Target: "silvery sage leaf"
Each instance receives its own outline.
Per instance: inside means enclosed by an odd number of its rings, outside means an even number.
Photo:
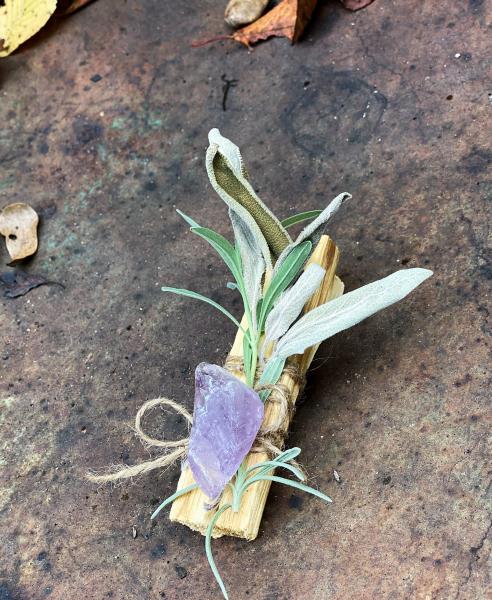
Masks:
[[[284,292],[279,298],[276,304],[267,317],[265,325],[265,345],[280,338],[297,318],[301,312],[305,304],[318,288],[321,283],[326,272],[320,265],[313,263],[304,271],[295,284]]]
[[[279,297],[292,283],[298,276],[312,249],[312,245],[310,241],[305,241],[291,251],[282,265],[275,273],[266,291],[260,307],[259,316],[259,331],[263,331],[266,318]]]
[[[290,251],[305,240],[311,241],[314,247],[319,240],[324,230],[326,224],[332,215],[336,213],[344,201],[352,197],[350,194],[345,192],[338,195],[309,225],[304,228],[294,242],[293,242],[282,251],[275,265],[275,271],[279,268]]]
[[[212,129],[209,134],[210,145],[206,155],[206,168],[211,183],[215,190],[226,204],[247,223],[251,230],[255,230],[255,238],[262,239],[262,251],[267,267],[271,268],[271,252],[277,257],[292,241],[286,230],[275,216],[265,205],[256,194],[246,178],[246,171],[238,148],[229,140],[223,137],[217,129]]]
[[[236,245],[241,257],[244,284],[253,322],[255,333],[257,329],[257,307],[261,294],[261,288],[262,278],[265,271],[265,262],[261,250],[261,240],[256,239],[255,234],[241,218],[230,209],[229,214],[232,224],[236,241]]]
[[[396,271],[387,277],[362,287],[324,304],[312,310],[302,317],[280,340],[272,357],[286,358],[291,355],[303,353],[305,349],[319,343],[341,331],[353,326],[373,314],[402,299],[426,279],[432,275],[432,271],[420,268]]]

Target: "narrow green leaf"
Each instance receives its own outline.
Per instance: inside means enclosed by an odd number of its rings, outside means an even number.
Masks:
[[[183,212],[179,209],[176,209],[176,211],[190,226],[191,227],[200,227],[200,225],[190,217]]]
[[[254,476],[247,481],[248,486],[257,481],[262,480],[266,480],[279,483],[306,492],[319,498],[327,502],[331,503],[332,499],[318,490],[309,486],[305,485],[301,483],[284,478],[273,475],[263,475],[258,477]]]
[[[298,447],[294,447],[287,450],[286,450],[272,460],[276,461],[287,462],[294,459],[295,458],[301,453],[301,449]]]
[[[255,476],[261,475],[265,474],[274,469],[282,468],[287,470],[293,473],[300,481],[304,481],[305,477],[301,471],[297,468],[285,462],[277,462],[273,460],[271,461],[265,461],[253,466],[248,469],[248,473],[253,471],[258,470],[258,472]]]
[[[207,528],[205,539],[205,548],[206,554],[210,567],[219,586],[225,599],[228,600],[228,594],[222,579],[214,561],[211,549],[211,542],[213,529],[218,519],[222,513],[226,510],[231,508],[231,504],[224,504],[215,514],[212,518]]]
[[[225,238],[221,235],[208,228],[202,227],[192,227],[191,231],[195,233],[204,239],[214,248],[224,261],[230,270],[239,285],[242,283],[242,278],[241,267],[237,252],[233,245]]]
[[[277,456],[266,462],[283,463],[290,461],[297,457],[301,452],[300,448],[296,447],[287,450],[283,452]],[[251,467],[246,470],[246,474],[253,472],[251,471],[266,463],[259,463]]]
[[[259,385],[266,384],[275,385],[279,379],[283,370],[286,360],[286,358],[273,357],[267,362],[258,382]],[[264,402],[267,400],[272,390],[260,390],[259,395],[260,399]]]
[[[176,499],[188,493],[197,488],[199,484],[195,483],[179,490],[172,495],[165,499],[154,512],[151,516],[151,519],[155,519],[161,510],[171,503]]]
[[[292,249],[277,272],[274,276],[264,296],[260,311],[260,315],[258,328],[261,333],[266,317],[273,306],[275,301],[278,297],[292,282],[298,274],[311,252],[313,244],[309,241],[305,241]]]
[[[255,374],[251,373],[252,363],[252,352],[250,339],[245,336],[243,339],[243,358],[244,370],[246,377],[247,381],[253,381],[254,383],[254,378]]]
[[[245,330],[234,316],[222,306],[216,302],[207,297],[195,292],[188,290],[169,287],[161,287],[161,291],[168,292],[203,301],[204,302],[212,306],[221,312],[229,318],[239,329],[243,331],[244,335],[249,338],[249,331]]]
[[[312,211],[307,211],[296,214],[289,217],[281,221],[281,223],[284,228],[288,228],[296,224],[318,217],[322,212],[322,210],[310,210]]]

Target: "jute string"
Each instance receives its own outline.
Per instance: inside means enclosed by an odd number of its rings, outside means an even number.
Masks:
[[[182,405],[174,401],[163,397],[159,397],[145,402],[137,412],[135,420],[135,431],[137,436],[146,447],[164,450],[163,454],[153,459],[131,466],[118,466],[103,474],[91,473],[87,475],[88,479],[96,483],[116,482],[141,475],[156,469],[169,467],[177,461],[185,459],[188,451],[189,437],[171,441],[157,439],[147,435],[142,426],[142,420],[145,414],[157,407],[169,407],[186,419],[191,426],[194,418]],[[294,411],[294,401],[288,387],[282,383],[255,386],[255,391],[269,390],[270,394],[265,404],[265,412],[269,403],[277,404],[276,417],[272,422],[261,426],[251,452],[264,452],[271,457],[278,455],[282,452],[289,425]],[[296,363],[288,363],[284,368],[282,375],[287,375],[302,389],[306,380]],[[228,356],[223,368],[234,374],[240,374],[244,373],[243,359],[238,356]],[[261,376],[261,369],[257,369],[256,380]]]

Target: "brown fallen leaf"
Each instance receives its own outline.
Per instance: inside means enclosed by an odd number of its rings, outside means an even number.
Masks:
[[[5,207],[0,213],[0,234],[6,237],[6,241],[7,249],[12,260],[18,260],[36,253],[38,243],[37,236],[37,227],[39,219],[35,210],[27,204],[23,203],[14,203]]]
[[[262,17],[253,23],[235,32],[231,37],[235,40],[249,47],[253,44],[273,36],[282,37],[287,37],[293,44],[297,41],[303,32],[312,14],[317,3],[317,0],[283,0]]]
[[[352,11],[357,11],[371,4],[375,1],[373,0],[341,0],[341,1],[345,8]]]
[[[238,30],[231,35],[221,35],[206,39],[193,41],[191,47],[198,47],[218,41],[230,39],[241,43],[250,48],[251,45],[274,36],[288,38],[293,44],[297,41],[303,32],[317,4],[317,0],[280,0],[282,1],[260,18],[249,25]]]
[[[14,270],[0,274],[0,285],[5,287],[4,296],[8,298],[15,298],[24,295],[34,288],[44,285],[59,285],[63,288],[62,284],[48,281],[44,276],[29,273],[19,270]]]
[[[58,7],[56,13],[58,15],[69,15],[82,8],[95,0],[58,0]]]

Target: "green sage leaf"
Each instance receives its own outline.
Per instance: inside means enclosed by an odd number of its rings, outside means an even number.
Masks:
[[[274,469],[281,468],[288,470],[294,474],[300,481],[304,481],[305,477],[300,470],[293,466],[285,462],[278,462],[271,460],[273,461],[266,461],[259,463],[248,469],[248,473],[258,470],[257,475],[262,475]]]
[[[159,506],[154,512],[151,516],[151,520],[152,519],[156,518],[160,511],[176,499],[186,494],[199,487],[197,483],[194,483],[181,489],[177,491],[162,502]]]
[[[219,508],[210,521],[206,531],[205,542],[205,550],[208,561],[213,574],[218,584],[225,599],[228,600],[228,594],[223,581],[218,570],[212,554],[211,546],[212,532],[217,521],[224,511],[231,508],[231,504],[226,504]]]
[[[266,480],[279,483],[306,492],[323,500],[326,502],[331,503],[332,499],[328,496],[316,489],[301,483],[281,477],[273,475],[262,475],[260,476],[255,476],[247,480],[246,484],[248,488],[251,484],[261,480]]]
[[[282,226],[286,229],[296,224],[318,217],[322,212],[321,210],[310,210],[312,211],[307,211],[296,214],[289,217],[281,221]]]
[[[281,375],[287,358],[279,357],[272,357],[266,364],[258,382],[260,386],[264,384],[273,385],[277,383]],[[268,398],[272,390],[260,390],[259,395],[260,398],[264,403]]]
[[[260,333],[263,329],[265,320],[269,312],[272,308],[276,300],[279,296],[294,280],[310,254],[312,249],[312,242],[306,241],[292,249],[285,259],[282,265],[274,275],[266,292],[261,306],[258,326]]]
[[[242,275],[240,262],[235,248],[226,238],[214,231],[208,228],[200,227],[192,227],[191,231],[204,239],[216,250],[228,267],[238,284],[241,285],[243,280]]]
[[[190,217],[183,212],[179,209],[176,209],[176,211],[190,226],[191,227],[200,227],[200,225]]]
[[[196,292],[184,289],[175,288],[169,287],[161,287],[161,291],[165,292],[169,292],[174,294],[192,298],[195,299],[200,300],[212,306],[221,312],[231,320],[235,324],[238,329],[242,330],[245,336],[249,337],[249,331],[244,329],[236,318],[226,309],[216,302],[211,299]]]

